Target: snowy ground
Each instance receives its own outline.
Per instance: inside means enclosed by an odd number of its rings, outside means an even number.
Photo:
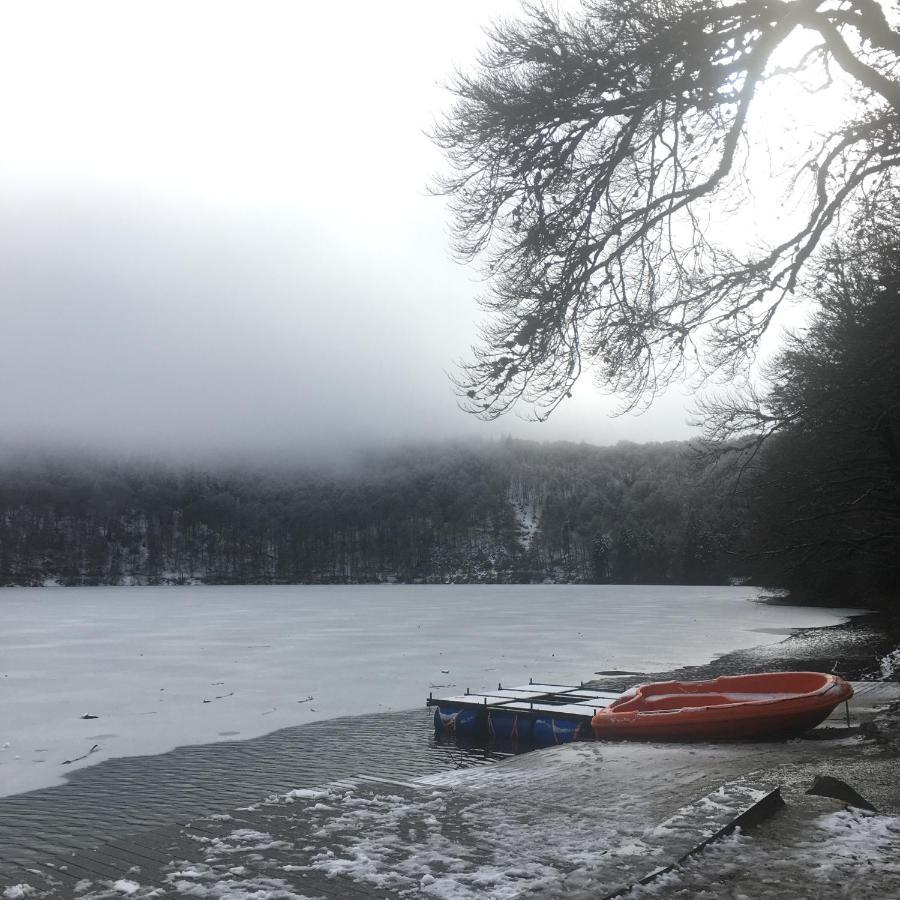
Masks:
[[[897,648],[884,656],[880,661],[881,676],[885,679],[894,678],[900,671],[900,648]]]
[[[216,587],[3,589],[0,598],[0,796],[56,783],[70,770],[111,757],[162,753],[176,746],[261,735],[282,727],[342,715],[419,706],[430,689],[480,689],[528,681],[530,675],[564,684],[589,679],[596,670],[659,671],[703,662],[732,649],[779,641],[792,628],[835,624],[854,611],[754,604],[754,590],[737,587],[414,586],[330,587]]]
[[[652,884],[629,891],[624,900],[682,900],[749,900],[754,897],[769,900],[893,900],[900,897],[900,817],[875,814],[840,804],[833,800],[799,794],[773,822],[748,834],[735,833]]]

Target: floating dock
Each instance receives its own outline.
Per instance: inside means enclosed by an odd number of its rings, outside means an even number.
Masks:
[[[530,680],[528,685],[506,689],[499,683],[497,690],[487,693],[474,693],[467,690],[465,694],[437,698],[430,694],[426,702],[427,706],[435,708],[434,722],[436,734],[476,742],[491,740],[519,742],[547,746],[583,739],[594,739],[590,721],[599,708],[607,706],[621,694],[598,691],[580,686],[540,683]]]

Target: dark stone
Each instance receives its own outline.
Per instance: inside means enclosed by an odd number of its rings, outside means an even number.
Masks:
[[[847,783],[834,777],[816,775],[812,785],[807,791],[807,794],[829,797],[840,800],[852,806],[874,812],[879,812],[876,808]]]

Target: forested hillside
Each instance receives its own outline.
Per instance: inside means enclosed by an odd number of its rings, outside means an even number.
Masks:
[[[33,456],[0,460],[0,584],[308,583],[437,582],[720,582],[741,572],[730,550],[742,517],[735,512],[732,472],[727,466],[703,464],[688,444],[676,443],[600,447],[505,440],[496,443],[419,446],[371,455],[342,470],[282,468],[264,473],[250,468],[207,470]]]

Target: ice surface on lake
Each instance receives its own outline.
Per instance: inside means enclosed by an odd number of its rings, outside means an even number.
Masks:
[[[659,671],[704,662],[733,649],[780,641],[778,630],[834,624],[856,611],[754,604],[755,589],[739,587],[590,586],[381,586],[187,587],[2,589],[0,602],[0,796],[56,783],[70,770],[111,757],[162,753],[179,745],[258,736],[279,728],[324,718],[418,707],[429,692],[480,690],[536,680],[575,684],[600,670]]]

